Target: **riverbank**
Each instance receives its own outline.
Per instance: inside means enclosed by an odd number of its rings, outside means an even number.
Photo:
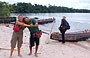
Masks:
[[[86,41],[76,42],[67,42],[64,44],[63,44],[60,42],[53,40],[50,39],[50,40],[49,44],[45,44],[45,41],[48,36],[48,35],[43,33],[40,39],[40,44],[38,52],[38,57],[37,58],[86,58],[90,58],[90,41]],[[0,25],[0,58],[9,58],[10,48],[10,42],[13,30],[13,26],[11,25],[8,26],[10,27],[6,27],[6,25]],[[29,47],[28,49],[29,43],[29,33],[28,29],[25,29],[24,31],[23,42],[24,40],[21,50],[22,57],[21,58],[36,58],[35,56],[34,55],[35,47],[33,47],[33,54],[30,56],[26,55],[29,53]],[[13,54],[13,58],[20,58],[20,57],[17,56],[17,48],[15,48],[15,50]]]
[[[15,22],[16,21],[16,17],[4,17],[0,18],[0,25],[2,23],[6,23]]]

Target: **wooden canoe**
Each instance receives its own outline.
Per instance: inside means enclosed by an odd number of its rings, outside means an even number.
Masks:
[[[16,21],[16,17],[6,17],[4,18],[0,18],[0,23],[6,23],[15,22]]]
[[[38,24],[44,24],[53,22],[55,19],[56,18],[49,18],[47,19],[41,19],[37,20],[38,22]]]
[[[80,31],[82,32],[78,32],[66,33],[65,36],[65,40],[68,41],[84,41],[89,38],[90,38],[90,32],[86,32]],[[55,40],[63,41],[62,40],[62,38],[61,33],[57,32],[53,32],[50,37],[50,39]]]

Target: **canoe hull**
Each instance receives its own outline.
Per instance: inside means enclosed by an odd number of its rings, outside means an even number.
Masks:
[[[38,24],[44,24],[51,23],[56,20],[54,19],[56,18],[49,18],[47,19],[42,19],[38,20]]]
[[[65,36],[65,40],[68,41],[84,41],[89,38],[90,38],[90,33],[66,33]],[[60,33],[59,32],[55,32],[51,34],[50,39],[55,40],[57,40],[62,41],[62,37]]]

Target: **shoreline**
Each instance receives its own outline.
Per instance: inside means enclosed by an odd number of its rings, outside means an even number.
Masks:
[[[90,58],[90,41],[86,41],[74,42],[67,42],[64,44],[62,44],[62,43],[55,40],[51,40],[51,38],[49,44],[45,44],[46,38],[48,38],[48,34],[45,34],[43,33],[40,39],[40,44],[38,52],[38,58],[51,58],[49,57],[54,58]],[[2,27],[0,24],[0,38],[1,36],[0,43],[0,57],[3,58],[9,58],[10,50],[10,42],[13,30],[12,27],[14,26],[10,25],[9,27],[6,27],[6,25],[2,25]],[[30,58],[36,58],[34,55],[35,47],[33,47],[33,54],[30,56],[26,55],[29,53],[29,34],[30,36],[28,29],[25,29],[24,32],[23,40],[23,44],[21,48],[21,52],[22,56],[21,58],[28,58],[32,57]],[[15,48],[15,50],[13,54],[13,58],[20,58],[20,57],[17,56],[17,48]]]

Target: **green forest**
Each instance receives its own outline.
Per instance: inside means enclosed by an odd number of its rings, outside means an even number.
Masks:
[[[31,3],[16,3],[12,5],[12,9],[11,12],[20,13],[90,13],[90,10],[84,9],[76,9],[65,7],[59,6],[55,6],[49,5],[48,7],[44,5],[45,6],[37,4],[32,5]]]
[[[78,9],[70,8],[62,6],[58,6],[52,5],[49,4],[48,6],[36,4],[32,5],[31,3],[19,2],[20,3],[8,4],[10,3],[0,1],[0,16],[4,16],[4,13],[7,17],[8,15],[9,17],[10,13],[90,13],[90,10],[86,9]]]

